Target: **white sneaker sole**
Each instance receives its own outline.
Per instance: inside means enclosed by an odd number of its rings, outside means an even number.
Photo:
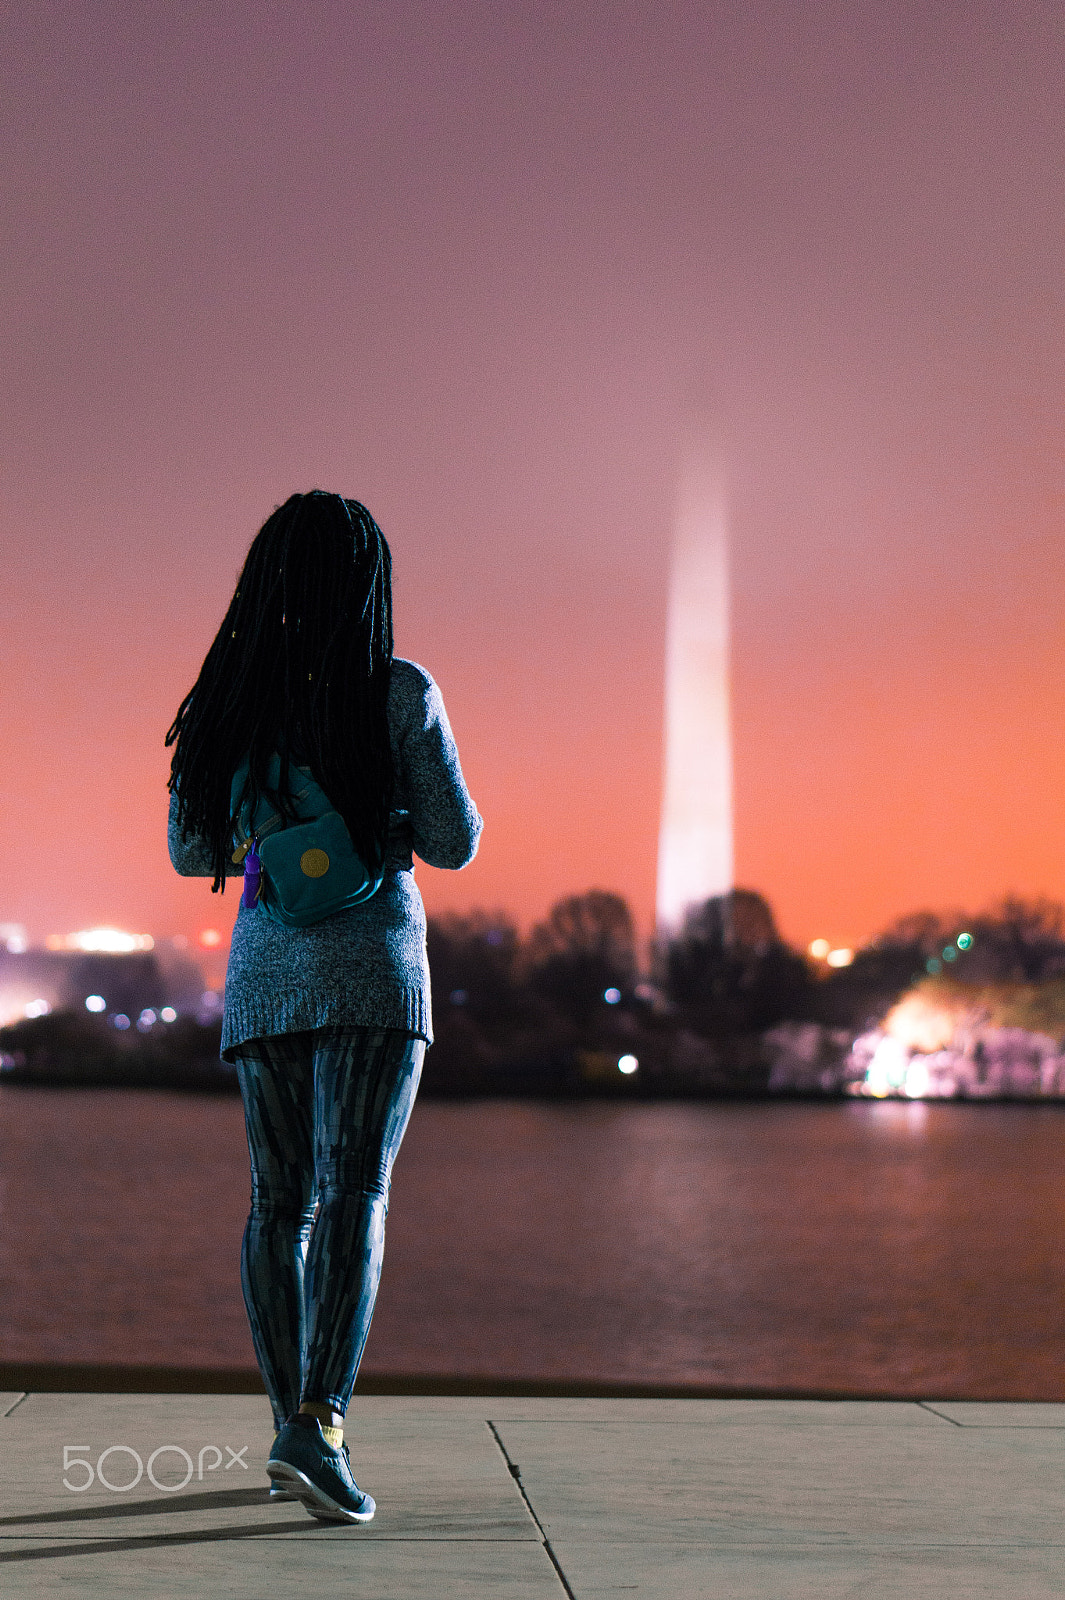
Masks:
[[[310,1514],[320,1520],[360,1523],[372,1520],[376,1508],[363,1512],[355,1512],[342,1507],[296,1468],[286,1462],[268,1462],[267,1471],[273,1483],[282,1485],[292,1497],[299,1499]]]

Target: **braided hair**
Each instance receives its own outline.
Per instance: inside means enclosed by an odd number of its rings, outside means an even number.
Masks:
[[[267,519],[250,547],[232,600],[194,685],[181,703],[164,743],[175,746],[168,788],[178,795],[178,825],[184,836],[199,835],[208,844],[214,876],[212,892],[224,891],[226,865],[233,847],[232,779],[244,756],[250,759],[243,795],[254,807],[263,796],[290,818],[294,811],[287,791],[290,756],[307,766],[346,824],[357,852],[370,869],[378,872],[384,859],[394,773],[386,714],[393,645],[391,613],[391,557],[385,538],[364,505],[320,490],[292,496]],[[268,767],[274,752],[281,756],[277,791],[267,788]]]

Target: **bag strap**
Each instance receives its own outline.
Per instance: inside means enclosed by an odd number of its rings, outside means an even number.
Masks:
[[[251,849],[269,835],[288,826],[291,820],[275,809],[262,796],[256,809],[257,822],[251,814],[247,798],[237,804],[248,775],[249,760],[246,756],[236,770],[231,786],[231,818],[236,845],[231,858],[235,866],[244,863]],[[290,797],[298,812],[297,821],[312,822],[334,808],[308,768],[290,762]],[[280,755],[276,752],[272,755],[267,772],[267,786],[277,791],[280,780]],[[292,792],[291,773],[300,774],[301,785]],[[310,814],[298,814],[310,803]],[[264,805],[267,813],[262,815]]]

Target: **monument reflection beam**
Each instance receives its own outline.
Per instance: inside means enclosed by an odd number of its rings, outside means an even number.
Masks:
[[[720,476],[708,451],[694,451],[686,461],[680,482],[668,600],[665,673],[664,777],[657,878],[656,917],[661,932],[677,927],[688,907],[731,890],[734,880],[730,695],[729,682],[729,594],[726,514]]]

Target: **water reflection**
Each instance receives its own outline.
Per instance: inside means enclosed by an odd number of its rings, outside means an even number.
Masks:
[[[383,1285],[365,1367],[377,1372],[1020,1398],[1062,1398],[1061,1350],[1065,1344],[1065,1114],[1056,1107],[856,1099],[824,1104],[419,1103],[396,1167]],[[0,1334],[9,1359],[251,1365],[237,1265],[247,1194],[247,1164],[238,1102],[153,1093],[8,1090],[0,1098]]]

